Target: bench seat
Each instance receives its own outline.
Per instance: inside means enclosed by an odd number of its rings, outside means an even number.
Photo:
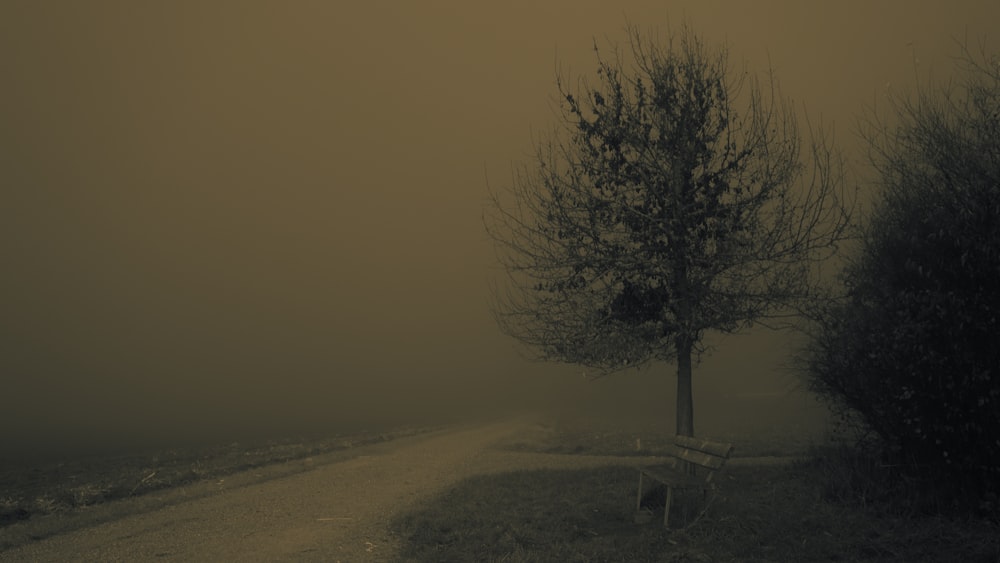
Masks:
[[[639,486],[636,504],[637,513],[642,510],[641,505],[644,492],[644,481],[646,477],[667,486],[663,525],[668,527],[670,509],[674,490],[700,490],[706,493],[714,489],[712,479],[716,471],[721,469],[732,453],[733,448],[731,444],[716,442],[685,436],[676,436],[672,463],[639,467]]]

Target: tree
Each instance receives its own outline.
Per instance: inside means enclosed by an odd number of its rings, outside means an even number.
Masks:
[[[957,86],[922,88],[914,97],[892,97],[887,119],[870,112],[864,132],[877,178],[878,197],[862,237],[860,249],[843,273],[847,296],[821,316],[807,354],[811,387],[841,410],[859,415],[862,422],[918,474],[934,477],[933,481],[981,493],[984,485],[1000,493],[1000,345],[1000,131],[1000,62],[994,57],[974,56],[965,48],[960,62]]]
[[[687,27],[663,41],[645,39],[629,27],[628,61],[617,49],[611,59],[603,57],[597,45],[597,84],[581,80],[576,92],[557,79],[562,125],[537,143],[533,163],[515,168],[510,189],[492,193],[484,223],[508,276],[506,285],[495,292],[494,313],[502,330],[529,346],[540,358],[584,365],[605,373],[654,361],[677,361],[677,434],[693,436],[692,356],[701,353],[705,330],[730,332],[780,317],[815,294],[818,287],[812,266],[829,255],[844,234],[848,217],[837,196],[842,180],[839,164],[822,139],[810,145],[809,159],[803,158],[796,118],[788,103],[778,98],[773,78],[761,83],[746,71],[731,73],[725,48],[712,51]]]

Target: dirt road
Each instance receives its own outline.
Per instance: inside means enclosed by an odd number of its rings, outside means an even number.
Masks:
[[[563,468],[635,463],[638,459],[513,453],[489,449],[490,445],[523,429],[527,421],[508,421],[478,427],[447,431],[366,448],[359,457],[273,480],[230,489],[76,531],[55,536],[0,553],[0,561],[321,561],[325,562],[394,561],[399,544],[387,531],[387,523],[394,517],[468,476],[529,467]]]

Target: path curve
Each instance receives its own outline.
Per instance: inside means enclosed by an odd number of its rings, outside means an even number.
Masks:
[[[474,475],[533,468],[563,469],[642,463],[642,458],[629,457],[573,456],[499,451],[488,447],[523,429],[529,422],[517,420],[443,432],[366,450],[366,455],[267,481],[227,490],[41,540],[0,553],[0,561],[321,561],[325,562],[394,561],[399,545],[386,528],[392,519],[464,479]]]

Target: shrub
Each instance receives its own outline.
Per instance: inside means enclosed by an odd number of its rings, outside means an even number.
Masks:
[[[974,507],[996,510],[995,498],[1000,486],[1000,233],[1000,64],[997,59],[975,58],[965,51],[961,87],[920,91],[914,100],[894,98],[891,127],[873,118],[867,138],[882,188],[867,226],[862,230],[860,251],[844,271],[845,299],[828,306],[820,317],[807,354],[811,388],[842,410],[859,414],[861,421],[884,441],[884,456],[938,491],[970,502]]]

